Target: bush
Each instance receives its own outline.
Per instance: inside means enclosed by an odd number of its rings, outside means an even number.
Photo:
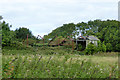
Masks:
[[[92,55],[98,51],[97,47],[93,44],[91,43],[89,44],[88,44],[85,50],[85,54],[90,55]]]
[[[73,48],[72,42],[67,43],[69,42],[65,43],[67,45],[64,45],[64,48],[67,49],[72,49],[72,46]],[[75,50],[76,46],[75,42],[73,44],[74,44],[74,48]],[[71,45],[68,45],[69,44]]]
[[[115,51],[116,51],[120,52],[120,44],[118,43],[115,47]]]
[[[28,40],[28,44],[32,46],[36,43],[37,40],[29,39]],[[27,44],[27,40],[26,40],[22,43]]]
[[[106,44],[105,46],[104,41],[102,44],[99,40],[98,43],[98,51],[101,52],[106,52]]]
[[[102,51],[105,52],[106,52],[106,46],[103,41],[102,46]]]
[[[23,45],[22,42],[17,41],[13,41],[12,43],[11,41],[10,47],[12,47],[18,49],[25,49],[27,47]]]
[[[21,43],[23,42],[16,41],[12,41],[8,47],[6,46],[4,46],[10,49],[11,49],[24,50],[28,49],[32,49],[32,47],[31,46],[27,46],[23,44]]]
[[[78,44],[78,50],[81,50],[79,51],[83,50],[83,48],[81,44]]]

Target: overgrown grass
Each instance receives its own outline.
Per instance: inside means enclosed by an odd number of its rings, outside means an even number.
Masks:
[[[5,55],[11,55],[22,54],[20,55],[29,54],[43,54],[47,55],[58,54],[62,55],[67,54],[71,54],[74,52],[70,49],[72,48],[65,49],[64,47],[49,47],[43,46],[45,47],[29,47],[25,49],[21,50],[22,49],[11,48],[7,47],[2,50],[2,54]],[[81,52],[74,51],[75,54],[79,54]]]
[[[104,55],[100,54],[92,55],[82,55],[81,56],[82,52],[78,52],[76,51],[72,52],[72,50],[58,49],[58,47],[53,48],[51,47],[47,48],[36,48],[29,50],[7,50],[3,50],[3,54],[4,54],[2,58],[3,62],[2,67],[3,65],[3,78],[105,78],[109,77],[114,78],[118,78],[118,59],[117,54],[119,53],[104,53]],[[108,55],[109,54],[111,55]]]
[[[0,51],[0,80],[2,79],[2,53]]]

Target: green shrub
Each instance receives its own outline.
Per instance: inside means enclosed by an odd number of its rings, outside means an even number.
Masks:
[[[37,41],[38,40],[28,39],[28,44],[31,45],[35,44]],[[27,44],[27,40],[26,40],[22,43]]]
[[[104,42],[102,44],[102,51],[105,52],[106,52],[106,46]]]
[[[16,41],[12,41],[8,47],[6,45],[7,48],[12,49],[22,50],[25,49],[25,50],[28,49],[32,49],[32,47],[30,46],[28,46],[22,43],[23,42]]]
[[[115,51],[119,51],[120,53],[120,44],[117,44],[115,47]]]
[[[85,54],[90,55],[92,55],[98,51],[97,47],[93,44],[91,43],[89,43],[86,48],[85,50]]]
[[[67,45],[64,45],[64,48],[67,49],[72,49],[73,46],[75,50],[76,46],[75,41],[72,46],[72,42],[66,42],[65,44]]]
[[[98,43],[98,51],[101,52],[106,52],[106,44],[105,46],[104,41],[102,44],[99,40]]]
[[[81,44],[78,44],[78,50],[80,50],[80,52],[83,48]]]
[[[106,43],[106,50],[108,51],[112,51],[112,47],[111,43]]]

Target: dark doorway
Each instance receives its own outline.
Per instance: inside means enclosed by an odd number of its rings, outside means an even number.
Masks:
[[[77,50],[82,51],[86,48],[86,41],[77,41]]]

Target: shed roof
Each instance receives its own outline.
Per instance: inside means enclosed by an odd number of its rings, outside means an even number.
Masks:
[[[77,39],[78,41],[82,41],[91,40],[99,40],[97,37],[93,36],[79,36]]]
[[[66,42],[71,42],[71,39],[65,39],[63,38],[58,40],[58,38],[55,39],[48,44],[51,45],[57,45],[62,43],[63,42],[64,44],[64,40]]]
[[[97,37],[93,36],[88,36],[87,38],[90,40],[99,40]]]

